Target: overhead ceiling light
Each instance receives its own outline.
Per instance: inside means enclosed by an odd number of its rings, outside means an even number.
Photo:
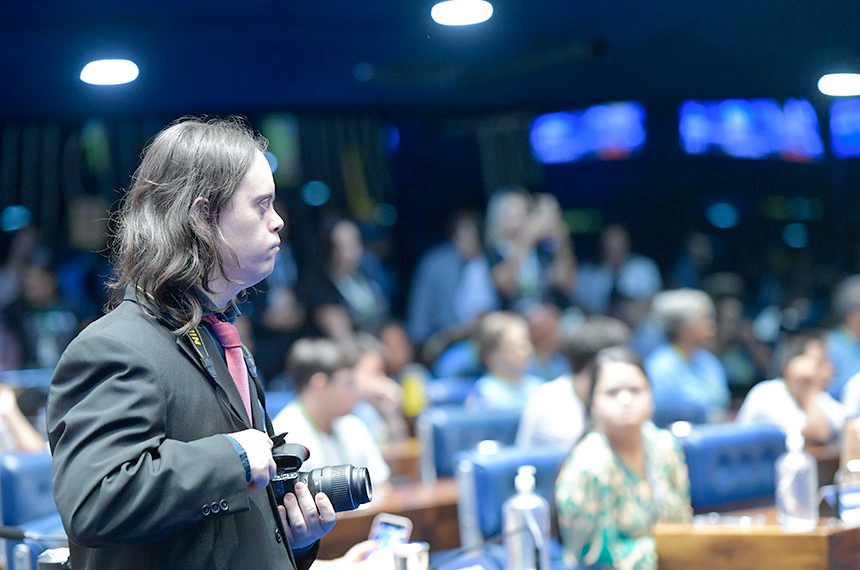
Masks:
[[[116,85],[128,83],[133,81],[137,78],[139,73],[138,67],[133,61],[122,59],[106,59],[92,61],[85,65],[80,74],[80,78],[83,82],[95,85]]]
[[[818,82],[818,88],[821,93],[831,96],[855,96],[860,95],[860,74],[856,73],[834,73],[823,75]]]
[[[485,0],[445,0],[434,5],[431,11],[431,16],[434,21],[442,25],[451,26],[461,26],[477,24],[488,20],[493,15],[493,7],[491,3]]]

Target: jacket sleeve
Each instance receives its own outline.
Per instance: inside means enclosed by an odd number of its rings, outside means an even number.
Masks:
[[[50,443],[53,455],[53,479],[55,499],[65,527],[71,539],[83,545],[150,542],[203,520],[250,510],[250,504],[241,460],[229,440],[215,430],[201,431],[198,438],[184,441],[172,437],[169,398],[162,376],[171,373],[163,358],[128,342],[104,335],[81,335],[70,345],[56,369],[49,394],[47,417]],[[211,421],[204,418],[186,418],[187,423]],[[167,378],[178,383],[183,378]]]

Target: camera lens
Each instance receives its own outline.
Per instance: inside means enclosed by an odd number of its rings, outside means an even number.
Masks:
[[[319,492],[325,493],[331,501],[336,512],[354,510],[360,505],[369,502],[372,497],[372,485],[367,468],[348,465],[336,465],[314,469],[307,472],[299,472],[299,479],[304,481],[313,495]]]

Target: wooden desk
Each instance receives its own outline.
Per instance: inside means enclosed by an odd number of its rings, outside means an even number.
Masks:
[[[857,570],[860,566],[860,526],[848,527],[830,519],[823,519],[817,528],[809,532],[787,533],[777,525],[773,507],[731,513],[764,516],[765,524],[744,526],[723,524],[703,525],[658,523],[654,528],[660,570],[789,570]]]
[[[416,438],[410,438],[401,442],[388,443],[382,447],[382,453],[383,457],[388,464],[391,470],[391,481],[397,483],[420,483],[420,444]]]
[[[385,512],[405,516],[411,519],[413,523],[412,541],[427,541],[433,551],[459,547],[459,529],[457,511],[457,501],[458,495],[456,481],[452,478],[445,478],[432,485],[412,484],[391,487],[388,491],[376,493],[371,502],[353,511],[338,513],[338,521],[332,530],[321,542],[319,557],[325,559],[341,556],[354,544],[367,539],[373,517],[380,512]]]

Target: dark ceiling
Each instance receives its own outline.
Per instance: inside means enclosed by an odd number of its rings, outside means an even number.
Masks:
[[[117,0],[49,2],[7,2],[0,10],[0,117],[23,117],[158,113],[251,113],[264,110],[365,109],[485,111],[518,108],[541,109],[570,108],[587,103],[628,99],[673,103],[685,98],[759,97],[805,97],[823,102],[816,90],[817,76],[830,70],[860,70],[860,1],[849,0],[494,0],[495,17],[484,25],[446,29],[430,21],[430,0],[245,0],[177,0],[172,2]],[[91,57],[130,57],[140,64],[140,79],[131,85],[104,88],[83,85],[78,79],[79,70]]]

